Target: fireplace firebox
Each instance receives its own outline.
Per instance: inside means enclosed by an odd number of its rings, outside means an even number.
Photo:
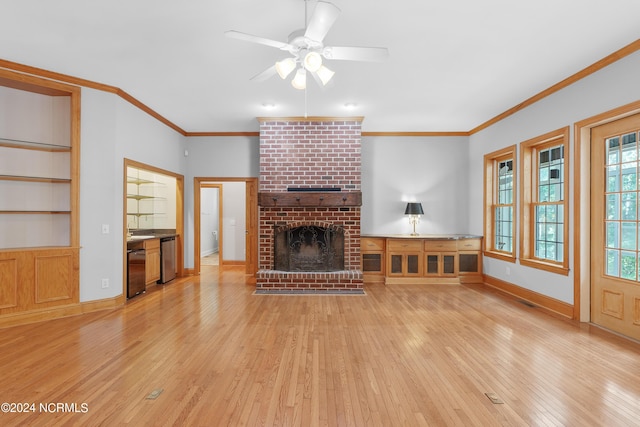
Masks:
[[[340,227],[322,227],[314,225],[305,225],[296,227],[276,227],[274,231],[274,240],[275,270],[286,271],[338,271],[344,269],[344,230]]]

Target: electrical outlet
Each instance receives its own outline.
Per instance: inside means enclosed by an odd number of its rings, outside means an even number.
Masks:
[[[506,267],[505,272],[507,276],[510,276],[510,267]]]
[[[105,234],[109,234],[110,231],[109,224],[102,224],[102,233]]]
[[[109,286],[109,279],[107,278],[103,278],[102,281],[102,286],[103,290],[104,288],[108,288]]]

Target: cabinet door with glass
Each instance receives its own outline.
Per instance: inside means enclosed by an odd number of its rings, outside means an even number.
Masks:
[[[385,271],[385,262],[384,258],[385,250],[385,238],[379,238],[361,237],[361,252],[362,266],[361,266],[363,274],[369,276],[380,276],[381,281]]]
[[[418,276],[422,276],[423,272],[423,253],[421,240],[401,239],[389,239],[387,243],[388,248],[387,259],[387,276],[405,277]]]
[[[478,283],[482,282],[482,271],[481,240],[482,239],[477,238],[473,239],[463,239],[458,241],[458,265],[460,280],[461,283]]]
[[[442,277],[456,277],[458,272],[457,251],[457,242],[454,240],[425,240],[424,244],[425,258],[425,276]]]

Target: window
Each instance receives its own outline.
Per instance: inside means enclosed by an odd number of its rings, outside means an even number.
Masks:
[[[521,143],[522,160],[521,223],[520,254],[521,264],[563,274],[568,274],[568,159],[567,153],[568,149],[569,128],[567,127]]]
[[[638,280],[638,261],[640,254],[638,247],[638,216],[637,212],[638,198],[638,133],[634,130],[633,132],[612,136],[606,139],[606,180],[604,194],[605,206],[606,250],[606,275],[636,281]]]
[[[515,262],[515,209],[516,191],[515,180],[516,163],[515,159],[516,145],[485,155],[484,159],[485,167],[485,174],[484,225],[485,229],[484,242],[484,254],[487,256]]]

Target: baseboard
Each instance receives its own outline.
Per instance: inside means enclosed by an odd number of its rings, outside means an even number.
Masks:
[[[220,263],[221,265],[232,266],[243,266],[247,263],[245,261],[239,260],[221,260]]]
[[[120,295],[112,298],[98,300],[94,301],[84,302],[80,304],[82,308],[82,313],[88,313],[107,309],[111,309],[120,307],[124,305],[126,301],[125,295]]]
[[[125,301],[124,294],[111,298],[99,300],[48,308],[40,310],[32,310],[27,312],[13,313],[2,316],[0,316],[0,328],[15,326],[51,320],[103,310],[118,308],[124,305]]]
[[[518,286],[512,283],[487,275],[483,275],[484,285],[488,286],[510,296],[523,300],[551,313],[556,314],[569,319],[574,319],[574,306],[570,304]]]

